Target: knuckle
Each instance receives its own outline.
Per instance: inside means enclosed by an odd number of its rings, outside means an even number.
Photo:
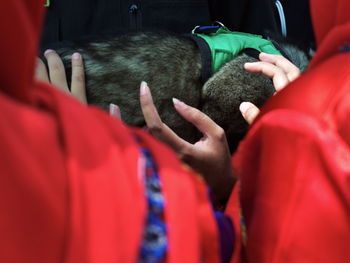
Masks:
[[[226,139],[226,135],[224,129],[218,126],[215,131],[214,136],[216,138],[221,141]]]
[[[185,149],[182,149],[182,150],[178,152],[178,157],[183,161],[187,163],[190,163],[192,159],[192,154],[191,156],[190,152]]]
[[[299,77],[300,75],[300,70],[298,69],[293,70],[295,71],[290,72],[288,77],[290,81],[292,81]]]
[[[53,62],[49,64],[49,67],[51,71],[57,71],[55,72],[60,71],[64,70],[63,69],[63,67],[62,63],[57,62],[59,61],[51,61]]]
[[[73,60],[73,70],[80,71],[84,71],[84,66],[82,62],[81,61],[77,61]]]
[[[281,67],[277,66],[273,66],[274,70],[275,70],[276,74],[285,75],[285,73],[283,69]]]
[[[191,111],[188,112],[190,113],[189,116],[190,118],[193,122],[202,123],[206,120],[206,116],[201,112],[198,110],[194,108],[193,107]]]
[[[73,75],[73,80],[78,83],[85,83],[85,77],[83,73],[81,72],[77,73]]]
[[[245,115],[245,118],[248,123],[252,123],[259,112],[260,111],[256,108],[252,107],[250,107],[247,111]]]
[[[161,135],[163,131],[163,124],[161,123],[152,123],[148,125],[147,126],[148,130],[149,128],[150,133],[152,133],[154,135]]]
[[[279,54],[274,54],[276,55],[272,55],[277,59],[279,60],[283,60],[286,58],[284,56]]]
[[[152,111],[152,110],[154,106],[152,102],[148,97],[143,95],[144,96],[140,96],[140,100],[142,111]],[[145,118],[148,116],[144,116]]]

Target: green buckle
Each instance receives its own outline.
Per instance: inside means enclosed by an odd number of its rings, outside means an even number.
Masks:
[[[50,0],[46,0],[46,3],[44,5],[45,7],[49,7],[50,5]]]

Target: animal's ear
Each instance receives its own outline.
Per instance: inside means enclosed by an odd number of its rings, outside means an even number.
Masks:
[[[289,60],[303,72],[307,69],[309,62],[311,53],[309,54],[305,51],[297,46],[286,42],[282,43],[279,43],[280,48],[282,52],[282,54],[285,54],[285,57]]]
[[[274,45],[281,53],[281,54],[289,60],[295,65],[302,71],[306,70],[310,60],[312,56],[312,50],[308,47],[304,46],[303,44],[296,41],[290,38],[286,38],[278,34],[273,34],[275,33],[268,32],[264,37],[268,40],[270,40]]]

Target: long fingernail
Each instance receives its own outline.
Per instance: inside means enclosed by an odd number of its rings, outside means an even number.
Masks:
[[[239,111],[240,110],[242,114],[245,114],[249,108],[250,106],[251,105],[247,102],[242,102],[239,107]]]
[[[188,107],[188,105],[181,101],[175,98],[172,98],[173,103],[175,107],[182,108],[184,109]]]
[[[109,106],[109,111],[110,115],[116,117],[120,118],[120,110],[118,106],[112,103]]]
[[[50,53],[53,53],[55,51],[51,49],[47,49],[44,53],[45,56]]]
[[[148,93],[149,91],[149,89],[147,83],[144,81],[142,81],[140,85],[140,95],[144,95]]]
[[[79,53],[75,53],[72,55],[72,59],[78,60],[81,59],[81,55]]]

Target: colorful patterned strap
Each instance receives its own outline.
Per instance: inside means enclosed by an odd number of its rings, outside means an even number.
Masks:
[[[162,187],[156,165],[150,152],[146,148],[142,148],[141,153],[144,160],[144,174],[145,190],[148,208],[148,212],[145,225],[139,259],[139,263],[152,263],[161,262],[165,259],[168,247],[167,230],[164,220],[164,198],[162,192]]]

